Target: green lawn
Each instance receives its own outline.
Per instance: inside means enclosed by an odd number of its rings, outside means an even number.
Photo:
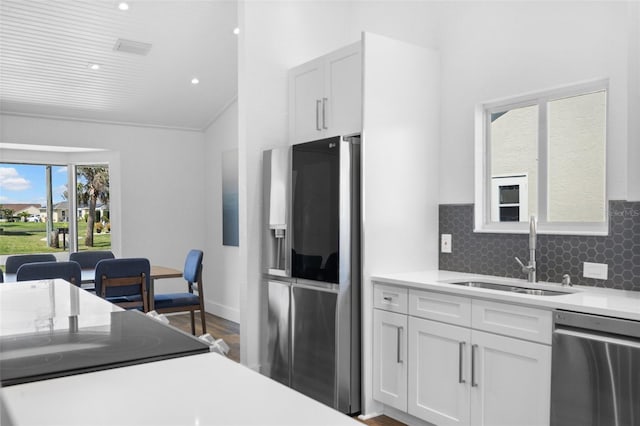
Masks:
[[[60,236],[60,248],[56,249],[47,246],[46,235],[46,223],[0,222],[0,228],[3,230],[0,233],[0,255],[38,253],[48,253],[63,252],[69,249],[62,249],[62,236]],[[87,247],[83,244],[87,226],[86,222],[79,222],[78,227],[79,242],[78,247],[79,251],[86,250],[108,250],[111,246],[111,239],[109,233],[94,233],[94,247]],[[54,228],[68,227],[68,223],[54,223]]]

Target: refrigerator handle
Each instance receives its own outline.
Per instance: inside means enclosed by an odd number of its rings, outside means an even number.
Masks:
[[[293,382],[294,361],[295,345],[296,345],[295,336],[293,332],[296,326],[295,321],[297,317],[296,314],[296,309],[295,296],[291,285],[289,288],[289,325],[288,329],[289,349],[289,367],[288,371],[289,379],[289,387]]]

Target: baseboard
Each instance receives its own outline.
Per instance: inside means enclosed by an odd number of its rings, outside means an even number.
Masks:
[[[231,307],[214,302],[205,298],[205,308],[206,312],[210,313],[228,320],[238,323],[240,322],[240,313],[238,309],[231,308]]]
[[[363,414],[362,414],[358,416],[357,415],[358,419],[365,421],[382,415],[384,414],[381,412],[373,412],[375,413]]]

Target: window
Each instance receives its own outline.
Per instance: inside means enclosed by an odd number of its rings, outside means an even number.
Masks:
[[[62,252],[70,250],[111,249],[109,213],[109,168],[103,165],[86,165],[80,166],[68,165],[9,163],[0,163],[0,255],[54,252]],[[71,193],[68,188],[76,188]],[[93,198],[87,194],[96,194]],[[77,207],[77,214],[72,213]]]
[[[528,232],[526,224],[531,216],[537,216],[540,233],[607,234],[606,159],[607,81],[599,81],[479,105],[476,117],[476,206],[475,231],[480,232]]]
[[[520,222],[528,220],[528,177],[525,174],[516,176],[492,176],[492,201],[491,220],[494,222]]]

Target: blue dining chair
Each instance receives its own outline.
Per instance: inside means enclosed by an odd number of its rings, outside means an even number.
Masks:
[[[194,249],[189,252],[186,258],[183,273],[183,277],[187,283],[187,292],[179,293],[154,294],[154,309],[159,313],[167,313],[189,311],[191,318],[191,326],[192,334],[196,335],[195,326],[195,311],[199,311],[202,325],[202,334],[206,334],[206,323],[203,294],[202,271],[202,267],[203,251]],[[197,293],[194,295],[194,288]]]
[[[10,274],[15,274],[20,266],[26,263],[43,262],[56,262],[56,257],[52,254],[29,254],[27,255],[14,255],[7,257],[5,265],[5,273]]]
[[[147,312],[149,311],[149,300],[148,295],[150,283],[150,264],[148,259],[144,258],[119,258],[117,259],[105,259],[98,262],[95,269],[95,291],[97,295],[117,305],[127,309],[134,308]]]
[[[22,281],[61,278],[77,286],[81,286],[81,269],[79,264],[75,261],[61,262],[47,262],[25,263],[18,268],[16,275],[16,281]]]
[[[100,260],[109,259],[114,259],[115,255],[110,251],[86,251],[74,252],[70,254],[69,259],[71,261],[75,261],[79,263],[82,269],[95,269],[96,265]]]

